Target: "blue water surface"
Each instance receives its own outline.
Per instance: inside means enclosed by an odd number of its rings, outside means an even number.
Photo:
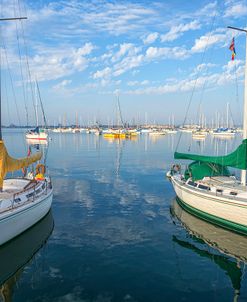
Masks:
[[[20,236],[19,240],[0,248],[1,263],[13,262],[13,267],[7,266],[8,273],[2,277],[2,301],[32,301],[118,302],[133,301],[137,302],[166,301],[247,301],[247,291],[243,255],[242,260],[217,246],[205,242],[203,236],[195,235],[176,215],[173,210],[175,194],[171,184],[166,177],[166,173],[173,161],[173,156],[180,134],[168,134],[154,139],[145,134],[133,140],[111,140],[93,134],[51,133],[48,149],[44,144],[39,147],[47,156],[48,169],[53,182],[54,195],[50,219],[36,226],[37,230],[29,231]],[[224,154],[233,150],[241,138],[237,137],[229,141],[216,141],[210,136],[203,142],[192,141],[191,134],[184,134],[179,145],[179,150],[209,154]],[[10,155],[20,157],[26,154],[27,148],[23,130],[4,130],[4,136]],[[237,247],[241,239],[244,243],[247,238],[240,236],[235,242],[228,233],[232,245]]]

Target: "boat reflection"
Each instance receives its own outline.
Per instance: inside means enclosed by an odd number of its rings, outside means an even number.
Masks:
[[[172,204],[170,210],[172,217],[175,218],[174,223],[178,219],[179,221],[189,234],[190,236],[186,238],[186,240],[178,238],[178,236],[173,235],[173,242],[187,249],[191,250],[202,257],[209,259],[221,268],[230,278],[234,292],[234,301],[237,301],[240,294],[242,276],[244,275],[244,267],[247,262],[247,237],[238,234],[216,226],[198,218],[190,214],[181,207],[179,203],[179,200],[175,199]]]
[[[46,242],[51,234],[53,230],[54,224],[53,216],[51,210],[42,220],[22,234],[4,245],[0,249],[1,268],[0,271],[0,301],[11,301],[12,294],[17,281],[21,275],[23,271],[26,264],[29,263],[37,252]]]

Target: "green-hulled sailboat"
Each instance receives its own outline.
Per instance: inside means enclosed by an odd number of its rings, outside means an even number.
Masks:
[[[246,180],[247,158],[247,59],[245,66],[244,99],[243,130],[243,140],[240,146],[233,152],[225,156],[204,156],[193,154],[188,154],[175,152],[174,159],[181,159],[192,160],[185,172],[181,173],[178,165],[174,165],[174,168],[170,170],[171,181],[180,203],[187,211],[203,219],[226,228],[243,234],[247,234],[247,193]],[[241,181],[230,175],[229,167],[241,169]],[[247,30],[230,27],[229,28],[242,31],[247,35]],[[247,57],[247,44],[246,46],[246,59]]]

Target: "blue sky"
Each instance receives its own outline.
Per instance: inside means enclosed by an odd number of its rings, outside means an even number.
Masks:
[[[224,118],[226,110],[226,105],[228,101],[236,123],[240,122],[243,92],[243,81],[245,57],[245,39],[244,34],[227,29],[227,25],[242,27],[246,27],[247,1],[185,1],[179,0],[169,1],[9,1],[3,0],[1,7],[1,17],[28,16],[27,20],[20,22],[2,22],[3,42],[1,43],[3,63],[3,123],[17,122],[26,123],[25,104],[28,109],[30,122],[34,121],[32,100],[23,96],[24,89],[20,83],[28,78],[28,72],[23,70],[26,65],[24,55],[26,47],[28,51],[28,62],[32,79],[38,80],[47,117],[50,124],[66,121],[68,123],[75,122],[76,112],[82,124],[91,123],[96,120],[106,124],[116,118],[116,97],[119,95],[123,118],[127,123],[132,121],[166,123],[173,114],[177,124],[183,121],[188,102],[192,100],[188,121],[198,119],[199,105],[209,124],[218,112]],[[232,62],[229,44],[235,35],[236,59]],[[9,92],[10,85],[14,87],[15,93]],[[24,42],[22,32],[26,33]],[[15,33],[18,32],[19,44]]]

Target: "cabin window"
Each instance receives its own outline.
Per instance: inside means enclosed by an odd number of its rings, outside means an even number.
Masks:
[[[189,180],[188,185],[195,187],[197,186],[197,183],[195,183],[191,181],[190,182]]]
[[[216,189],[217,194],[218,193],[221,193],[222,195],[223,191],[222,189]]]
[[[26,197],[29,198],[33,196],[35,194],[33,192],[28,194],[27,193]]]
[[[210,187],[200,184],[199,183],[198,188],[205,190],[210,190]]]
[[[239,193],[231,191],[229,194],[233,196],[235,196]]]
[[[16,198],[15,197],[14,202],[19,203],[17,202],[21,202],[21,198]]]
[[[41,188],[37,190],[36,193],[37,194],[38,194],[43,190]]]
[[[42,189],[45,189],[45,182],[42,186]]]

